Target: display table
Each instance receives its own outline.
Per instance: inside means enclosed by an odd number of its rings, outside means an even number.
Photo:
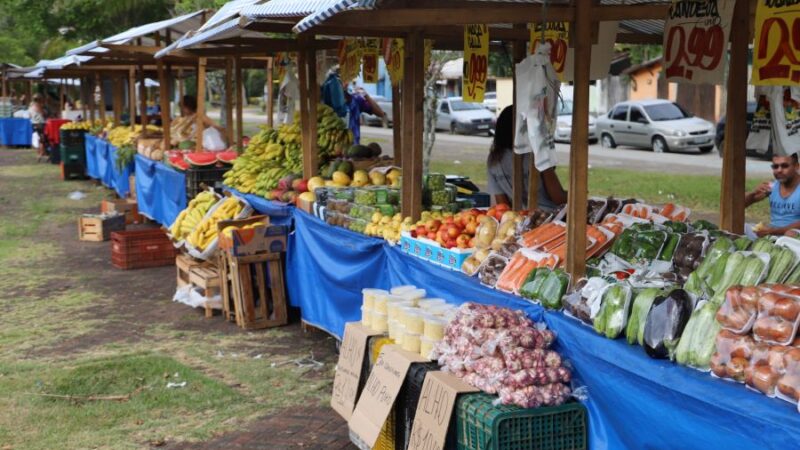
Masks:
[[[52,145],[58,145],[60,142],[60,128],[65,124],[72,121],[68,119],[48,119],[45,123],[44,129],[44,133],[48,140]]]
[[[260,196],[249,194],[244,194],[232,188],[226,186],[225,190],[244,198],[254,209],[259,214],[270,216],[270,223],[274,225],[285,225],[291,227],[292,223],[293,214],[295,207],[288,204],[266,200],[266,199]]]
[[[30,147],[32,144],[32,136],[33,132],[30,120],[26,118],[0,118],[0,146],[23,146]]]
[[[294,211],[295,232],[289,236],[287,255],[287,284],[291,304],[301,308],[303,320],[341,338],[345,322],[360,320],[361,289],[366,287],[387,288],[408,283],[426,289],[429,297],[440,297],[454,303],[474,301],[525,310],[532,319],[543,320],[558,334],[558,350],[573,366],[576,385],[585,385],[588,389],[590,449],[674,448],[691,449],[728,448],[733,449],[800,448],[800,416],[795,405],[749,391],[741,385],[716,379],[705,373],[648,357],[641,346],[628,346],[624,339],[609,340],[560,312],[543,311],[540,306],[480,285],[477,280],[404,254],[399,248],[383,241],[331,226],[303,212]]]
[[[169,226],[177,216],[187,205],[185,179],[185,174],[171,168],[160,162],[154,161],[138,154],[135,157],[135,179],[138,208],[139,212],[162,225]]]
[[[95,136],[88,133],[85,136],[86,165],[86,172],[88,176],[94,179],[100,179],[97,157],[96,146],[98,141],[101,141]]]

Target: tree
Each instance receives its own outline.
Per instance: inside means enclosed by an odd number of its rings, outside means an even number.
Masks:
[[[431,57],[431,61],[425,75],[424,92],[425,97],[423,110],[424,114],[423,137],[423,173],[428,174],[433,147],[435,143],[436,135],[437,107],[439,98],[436,86],[436,82],[441,79],[442,69],[447,62],[457,59],[461,56],[461,52],[445,51],[433,51]]]

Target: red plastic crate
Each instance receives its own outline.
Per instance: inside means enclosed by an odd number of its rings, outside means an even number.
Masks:
[[[125,270],[152,267],[174,265],[177,251],[162,229],[149,229],[147,230],[140,230],[116,232],[111,233],[112,249],[112,265],[117,268]]]

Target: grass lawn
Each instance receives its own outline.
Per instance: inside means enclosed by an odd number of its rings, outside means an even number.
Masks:
[[[589,196],[635,197],[656,205],[672,202],[686,206],[696,213],[712,217],[718,216],[719,209],[721,178],[717,176],[664,174],[651,172],[637,172],[619,169],[593,168],[589,170]],[[457,164],[451,162],[431,161],[431,171],[449,174],[461,174],[469,177],[481,187],[485,187],[487,178],[485,164],[472,162]],[[765,200],[747,209],[747,219],[756,222],[769,220],[769,205]],[[563,186],[567,189],[569,176],[567,168],[559,167],[557,171]],[[763,177],[746,180],[746,189],[752,189],[761,181]]]

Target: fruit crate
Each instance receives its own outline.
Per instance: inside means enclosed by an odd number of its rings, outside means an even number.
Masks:
[[[84,146],[86,130],[69,130],[59,129],[60,137],[60,144],[63,146],[74,147],[78,147],[83,148]]]
[[[480,393],[461,395],[457,400],[456,406],[457,432],[457,449],[462,450],[582,450],[588,449],[588,432],[587,415],[585,407],[579,403],[569,403],[558,406],[526,409],[511,405],[494,405],[495,396]]]
[[[88,215],[88,214],[79,218],[79,240],[84,241],[100,242],[109,240],[112,232],[121,231],[125,230],[125,219],[124,215],[119,214],[107,216]]]
[[[440,370],[438,364],[431,362],[425,363],[411,363],[407,374],[397,398],[394,406],[396,423],[395,440],[395,447],[398,449],[404,449],[408,448],[413,424],[423,385],[426,375],[430,371]],[[451,420],[445,445],[445,450],[454,450],[456,447],[455,430],[455,420]]]
[[[189,168],[184,171],[186,182],[186,191],[187,197],[191,200],[202,191],[215,187],[218,182],[222,182],[224,173],[230,169],[230,166],[222,167],[210,166],[212,167]]]
[[[61,162],[65,164],[78,164],[85,167],[86,163],[86,153],[85,146],[81,145],[79,146],[71,145],[67,145],[62,141],[59,147],[60,149],[60,154]]]
[[[78,163],[74,163],[66,164],[63,162],[59,163],[61,179],[64,180],[77,179],[81,179],[85,178],[85,165]]]
[[[115,232],[111,233],[112,249],[112,266],[124,270],[153,267],[174,265],[177,251],[163,230],[154,228],[151,229]]]

